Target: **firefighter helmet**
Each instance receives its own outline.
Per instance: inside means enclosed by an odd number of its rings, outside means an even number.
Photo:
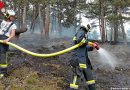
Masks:
[[[15,16],[15,14],[14,10],[7,10],[8,17],[11,16]]]
[[[14,10],[7,10],[5,14],[5,19],[9,19],[11,15],[12,16],[15,17],[15,13]]]
[[[83,27],[88,31],[90,32],[91,26],[90,24],[82,23],[81,22],[81,27]]]

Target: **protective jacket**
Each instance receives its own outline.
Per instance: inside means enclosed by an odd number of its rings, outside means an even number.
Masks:
[[[78,83],[79,79],[81,79],[82,75],[85,79],[86,83],[87,84],[89,89],[85,89],[88,90],[96,90],[95,87],[95,80],[93,79],[92,70],[92,66],[88,56],[88,51],[93,51],[93,46],[90,46],[87,44],[91,42],[88,42],[85,36],[85,35],[87,32],[85,28],[83,27],[81,27],[75,35],[74,39],[73,37],[74,44],[76,44],[82,41],[82,42],[86,42],[83,45],[73,51],[71,61],[70,59],[70,63],[72,67],[73,73],[70,84],[70,90],[75,90],[75,89],[77,90],[79,88]]]
[[[91,67],[92,69],[92,66],[90,60],[88,56],[88,51],[93,51],[93,47],[92,46],[88,46],[87,44],[88,42],[85,35],[85,28],[81,27],[75,35],[74,39],[73,37],[74,44],[76,44],[80,42],[84,39],[86,43],[80,47],[74,50],[72,56],[71,65],[75,67],[81,64],[85,64],[88,66],[86,67]]]

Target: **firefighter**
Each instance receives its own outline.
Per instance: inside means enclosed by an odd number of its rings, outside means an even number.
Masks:
[[[0,40],[3,40],[4,43],[2,43],[4,44],[0,43],[0,78],[2,78],[7,72],[8,63],[7,58],[7,54],[6,56],[8,49],[9,51],[9,47],[6,43],[12,39],[15,35],[16,28],[17,28],[13,21],[14,21],[15,17],[15,12],[12,10],[7,10],[6,15],[4,13],[5,17],[5,20],[2,21],[0,25]]]
[[[74,39],[73,37],[74,44],[76,44],[80,42],[84,42],[84,44],[78,48],[73,51],[72,57],[70,61],[70,64],[72,68],[73,72],[72,79],[70,83],[70,87],[69,90],[78,90],[79,86],[78,83],[79,85],[79,80],[83,77],[85,78],[86,84],[88,87],[85,89],[89,90],[87,89],[92,90],[96,90],[95,83],[95,81],[92,74],[92,66],[88,56],[88,51],[92,51],[95,49],[93,48],[99,49],[98,44],[96,43],[88,42],[85,35],[89,32],[91,27],[90,24],[82,24],[82,25],[79,29],[75,35]]]

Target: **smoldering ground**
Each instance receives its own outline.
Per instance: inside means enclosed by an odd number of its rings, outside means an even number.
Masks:
[[[4,89],[17,90],[20,88],[22,90],[26,90],[24,89],[30,90],[34,89],[35,90],[66,90],[69,86],[70,74],[72,73],[69,65],[69,61],[71,57],[71,52],[62,55],[49,58],[44,58],[34,57],[24,53],[14,48],[10,48],[11,53],[9,58],[10,62],[10,64],[8,72],[8,76],[0,81],[0,90]],[[129,50],[125,50],[119,45],[113,45],[105,44],[103,45],[99,45],[103,48],[108,52],[113,55],[111,61],[113,56],[118,57],[115,59],[115,65],[111,62],[106,62],[110,58],[102,57],[105,59],[101,60],[101,59],[98,52],[96,50],[88,53],[94,69],[94,76],[96,80],[97,90],[109,90],[113,87],[123,88],[128,87],[129,89],[130,85],[130,56],[130,52]],[[13,42],[31,51],[39,53],[50,53],[59,51],[69,47],[72,46],[72,38],[67,38],[69,37],[63,38],[55,38],[48,40],[42,40],[37,37],[41,37],[37,34],[36,34],[28,36],[29,35],[21,35],[19,41],[15,40]],[[82,86],[80,90],[83,90]],[[101,62],[104,60],[105,60],[105,62]]]

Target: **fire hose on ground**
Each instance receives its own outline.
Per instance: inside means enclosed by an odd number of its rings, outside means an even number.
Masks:
[[[11,46],[23,52],[33,56],[41,57],[48,58],[46,57],[51,57],[63,54],[71,51],[79,47],[85,43],[82,41],[81,42],[69,48],[62,50],[61,51],[49,54],[41,54],[32,52],[21,47],[13,43],[9,42],[5,43],[8,44],[10,46]],[[0,43],[3,43],[3,40],[0,40]]]

